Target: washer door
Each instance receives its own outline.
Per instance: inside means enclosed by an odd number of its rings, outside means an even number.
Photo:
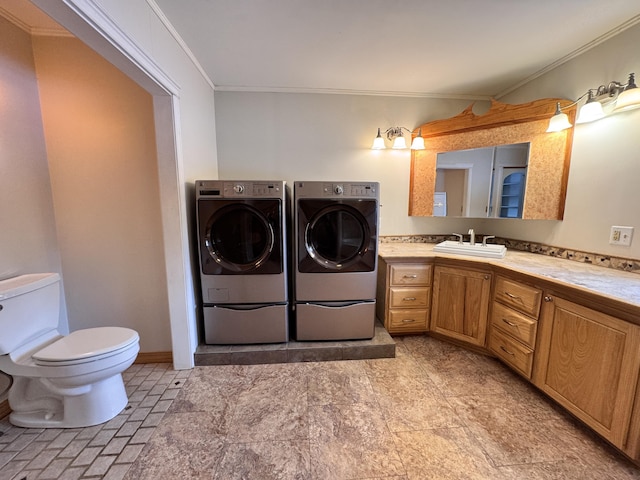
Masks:
[[[248,200],[244,202],[216,201],[209,200],[199,206],[199,215],[200,227],[204,226],[199,235],[202,270],[204,274],[264,274],[283,273],[282,253],[282,225],[281,206],[279,200]]]
[[[300,200],[299,247],[300,260],[298,267],[301,272],[335,272],[339,271],[354,272],[373,271],[375,267],[376,243],[377,232],[376,223],[376,201],[346,203],[346,201],[337,202],[333,201]]]

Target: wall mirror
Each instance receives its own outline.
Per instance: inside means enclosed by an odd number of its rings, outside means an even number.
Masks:
[[[571,101],[558,99],[543,99],[524,104],[512,105],[492,101],[489,111],[481,115],[474,115],[471,105],[460,114],[452,118],[425,123],[413,131],[414,137],[420,134],[425,138],[425,150],[412,151],[409,210],[411,216],[458,216],[487,218],[562,219],[564,208],[573,134],[573,129],[552,133],[546,133],[550,117],[554,114],[557,101],[564,106],[570,105]],[[562,110],[569,115],[570,122],[574,123],[576,106]]]
[[[433,216],[466,217],[521,218],[524,204],[524,196],[530,144],[525,143],[502,145],[458,151],[437,153]]]

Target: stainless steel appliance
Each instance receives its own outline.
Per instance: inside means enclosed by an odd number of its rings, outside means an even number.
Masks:
[[[374,337],[379,203],[379,184],[375,182],[353,182],[295,181],[294,186],[294,243],[295,339],[300,340],[338,340],[370,338]]]
[[[241,181],[197,180],[196,187],[197,231],[199,252],[204,324],[205,344],[241,344],[286,342],[289,338],[289,314],[287,272],[287,235],[286,225],[287,199],[285,181]]]

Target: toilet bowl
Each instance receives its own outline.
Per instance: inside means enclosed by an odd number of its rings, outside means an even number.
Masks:
[[[31,428],[71,428],[91,426],[108,421],[123,410],[128,401],[121,373],[133,363],[139,350],[139,335],[134,330],[120,327],[103,327],[78,330],[66,336],[61,335],[57,329],[60,291],[60,277],[56,274],[31,274],[0,281],[0,370],[13,376],[13,381],[8,398],[12,412],[8,420],[14,425]]]

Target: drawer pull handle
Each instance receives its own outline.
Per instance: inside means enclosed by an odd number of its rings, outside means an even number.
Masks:
[[[402,322],[406,324],[411,323],[415,323],[416,320],[414,319],[403,319]]]
[[[516,327],[517,329],[518,325],[515,323],[511,322],[504,318],[503,317],[502,321],[507,324],[507,325],[511,327]]]
[[[517,300],[515,299],[520,300],[521,298],[521,297],[516,295],[509,292],[505,292],[505,295],[512,299]]]
[[[402,277],[404,278],[413,279],[417,278],[417,274],[406,274]]]
[[[416,299],[416,297],[405,297],[404,296],[403,301],[415,301]]]
[[[505,347],[501,345],[500,348],[503,351],[509,355],[514,356],[515,356],[515,353],[511,352],[505,348]]]

